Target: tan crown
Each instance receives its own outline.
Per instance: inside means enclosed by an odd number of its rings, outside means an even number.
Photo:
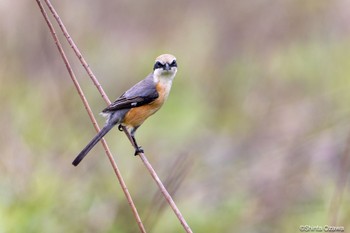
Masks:
[[[177,59],[172,55],[170,54],[163,54],[159,56],[158,56],[155,61],[157,62],[158,61],[164,64],[166,63],[170,64],[171,63],[175,60]]]

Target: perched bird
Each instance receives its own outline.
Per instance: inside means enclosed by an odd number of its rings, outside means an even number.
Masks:
[[[163,54],[156,58],[152,73],[125,92],[121,96],[102,111],[102,113],[107,119],[106,124],[78,155],[72,163],[76,167],[87,154],[115,125],[119,125],[120,130],[122,125],[128,130],[132,138],[135,149],[135,155],[136,155],[144,151],[138,145],[135,138],[135,132],[147,118],[159,110],[168,97],[172,84],[172,83],[177,71],[177,64],[176,59],[173,55],[167,54]]]

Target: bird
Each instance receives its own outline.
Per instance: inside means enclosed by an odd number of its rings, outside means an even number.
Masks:
[[[135,155],[145,152],[138,144],[135,138],[135,131],[143,124],[145,120],[159,110],[167,99],[171,89],[173,80],[177,72],[177,62],[175,57],[170,54],[162,54],[155,59],[153,70],[147,77],[136,84],[126,91],[112,103],[104,109],[102,110],[101,114],[107,118],[105,125],[77,156],[72,163],[76,167],[89,152],[114,126],[118,125],[119,130],[127,129],[130,134],[135,150]]]

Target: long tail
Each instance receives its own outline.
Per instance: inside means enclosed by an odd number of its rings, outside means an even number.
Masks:
[[[100,131],[87,145],[78,155],[72,163],[75,166],[77,166],[81,161],[96,144],[116,125],[114,124],[108,124],[104,126]]]

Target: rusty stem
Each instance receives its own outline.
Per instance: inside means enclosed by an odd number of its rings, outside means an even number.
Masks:
[[[174,212],[183,227],[187,233],[192,233],[192,231],[185,219],[182,215],[180,211],[167,190],[160,179],[150,163],[144,153],[140,153],[137,155],[139,155],[146,168],[147,168],[152,177],[155,181],[164,197]],[[122,125],[121,127],[129,140],[134,147],[135,147],[134,143],[129,132],[126,127]]]
[[[94,84],[107,104],[111,103],[100,84],[87,63],[83,57],[81,53],[75,44],[64,25],[59,16],[52,5],[49,0],[45,0],[48,7],[55,18],[63,33],[71,47],[74,51],[83,66],[92,80]],[[157,184],[161,192],[162,193],[187,233],[192,233],[191,229],[177,207],[171,196],[166,189],[153,168],[147,159],[143,152],[139,154],[142,161],[146,167]],[[146,232],[129,193],[123,180],[121,177],[119,170],[113,159],[105,141],[103,139],[102,143],[104,144],[105,150],[110,160],[113,167],[124,192],[133,211],[136,219],[140,228],[141,232]],[[124,127],[123,129],[128,138],[133,145],[133,142],[129,133]],[[99,131],[98,126],[95,120],[92,121],[96,130]],[[43,9],[41,5],[40,0],[36,0],[43,13]],[[86,99],[82,93],[81,95],[78,88],[79,95],[87,102]],[[85,108],[90,109],[84,102]],[[90,118],[94,119],[94,117],[89,114]],[[55,39],[56,45],[58,40],[59,39]],[[53,34],[54,38],[58,36]],[[67,66],[68,71],[71,73],[68,68]],[[78,81],[73,81],[74,83]]]
[[[100,129],[95,118],[93,114],[86,98],[78,82],[69,62],[60,43],[52,24],[49,19],[48,16],[41,3],[40,0],[36,0],[38,5],[45,20],[49,28],[56,45],[63,60],[65,64],[70,76],[83,103],[93,125],[96,131],[99,133]],[[142,233],[146,232],[133,201],[125,183],[122,177],[118,167],[113,157],[105,140],[103,138],[101,141],[112,166],[119,182],[126,197],[129,205],[131,208],[140,230]],[[48,5],[50,9],[53,9],[52,5],[46,0],[45,0]],[[106,95],[103,96],[108,99]]]

